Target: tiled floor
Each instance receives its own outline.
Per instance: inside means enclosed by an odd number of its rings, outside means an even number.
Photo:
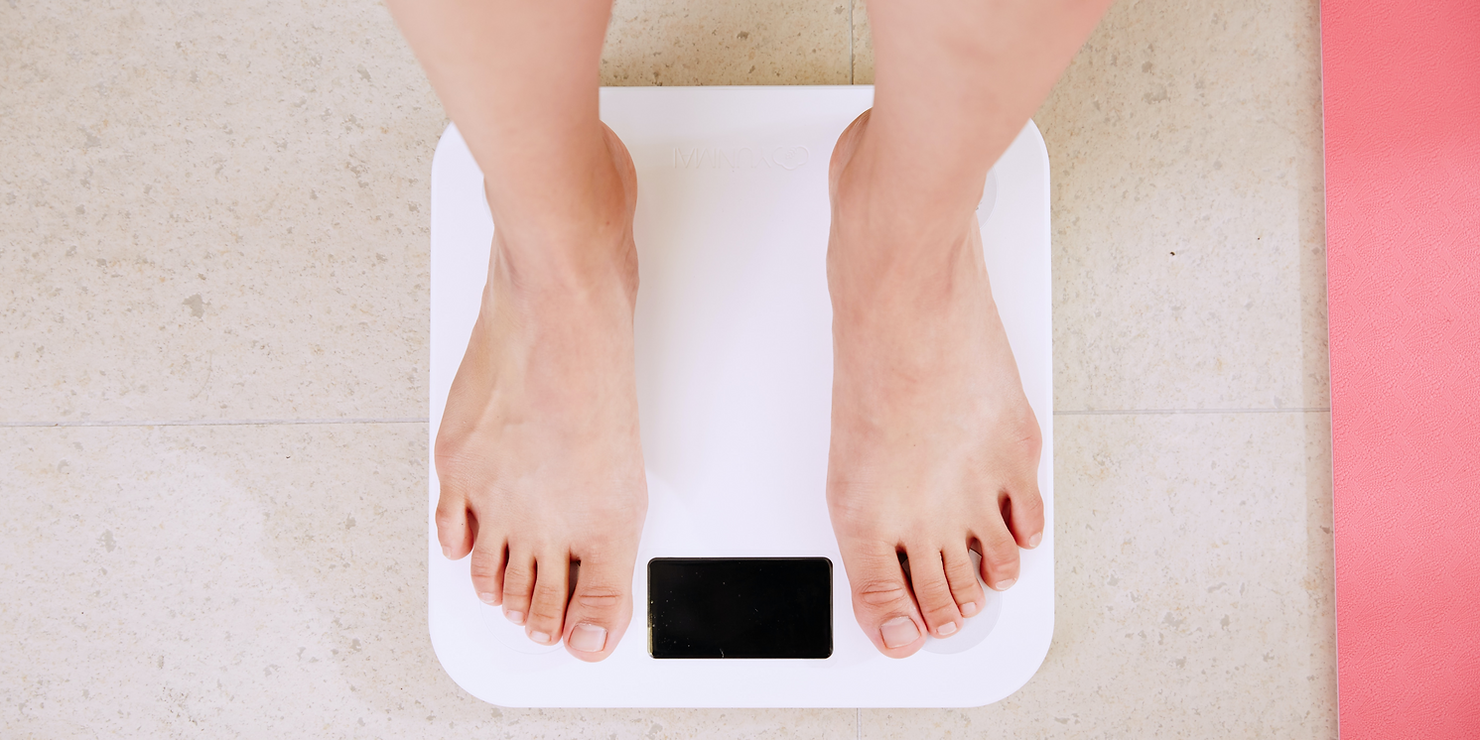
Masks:
[[[1053,159],[1059,595],[1055,644],[1036,678],[998,705],[968,711],[525,711],[493,708],[463,694],[439,669],[425,635],[424,530],[428,165],[443,115],[383,8],[373,3],[141,4],[134,2],[0,4],[0,542],[0,736],[215,736],[908,738],[931,737],[1333,737],[1335,708],[1317,2],[1121,0],[1037,116]],[[621,0],[603,59],[608,84],[836,84],[873,79],[863,2]]]

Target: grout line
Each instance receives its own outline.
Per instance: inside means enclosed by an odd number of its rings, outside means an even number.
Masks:
[[[176,420],[119,420],[0,422],[0,428],[102,427],[125,428],[187,426],[247,426],[314,425],[387,424],[429,424],[429,417],[387,417],[381,418],[270,419]],[[1297,413],[1330,413],[1330,407],[1297,407],[1293,408],[1213,409],[1141,409],[1119,410],[1060,410],[1052,412],[1054,416],[1170,415],[1198,414]]]
[[[1131,410],[1062,410],[1053,412],[1053,416],[1108,415],[1169,415],[1192,414],[1233,414],[1256,413],[1310,413],[1314,412],[1329,413],[1330,407],[1296,407],[1294,408],[1262,408],[1240,409],[1153,409]]]
[[[857,0],[848,0],[849,4],[849,26],[848,41],[850,54],[849,61],[850,85],[856,84],[855,53],[856,31],[854,24],[854,5]]]
[[[861,712],[861,708],[857,708],[855,717],[856,725],[856,736],[857,740],[862,740]]]
[[[154,427],[177,426],[249,426],[304,425],[373,424],[428,424],[428,418],[340,418],[336,419],[236,419],[214,420],[122,420],[27,422],[0,422],[0,428],[53,427]]]

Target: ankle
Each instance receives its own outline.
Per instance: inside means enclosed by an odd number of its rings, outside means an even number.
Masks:
[[[870,323],[907,311],[911,316],[947,308],[962,289],[977,285],[985,275],[974,203],[968,198],[921,198],[920,180],[931,176],[921,168],[902,168],[892,164],[870,133],[871,116],[864,114],[840,138],[832,164],[832,232],[827,258],[828,281],[836,318],[847,324]]]
[[[516,181],[523,187],[511,188],[506,180],[498,191],[489,185],[489,203],[497,225],[492,245],[490,279],[503,287],[532,296],[547,295],[570,298],[608,293],[615,286],[634,299],[637,279],[635,247],[632,236],[632,219],[635,202],[635,174],[626,150],[608,129],[598,157],[583,168],[580,178],[528,178]]]
[[[559,148],[558,154],[525,151],[488,165],[494,175],[484,177],[485,198],[496,226],[510,246],[529,245],[536,248],[593,241],[608,241],[630,227],[636,192],[635,172],[625,146],[608,127],[600,124],[588,136],[576,136]]]
[[[871,109],[842,135],[832,166],[834,222],[861,224],[866,223],[869,230],[901,235],[916,235],[923,241],[936,243],[959,236],[962,223],[975,223],[974,215],[986,181],[987,170],[961,166],[961,162],[921,156],[919,149],[910,142],[884,138]]]
[[[845,207],[834,210],[835,224],[826,259],[829,287],[835,313],[844,319],[862,313],[884,316],[902,311],[913,313],[947,307],[961,289],[976,285],[985,274],[974,214],[928,214],[917,212],[882,212],[884,207],[871,207],[850,215]]]
[[[568,232],[518,243],[496,234],[493,241],[490,265],[490,285],[522,303],[533,305],[556,303],[584,304],[604,302],[614,297],[624,299],[628,304],[634,303],[638,281],[636,254],[629,227],[624,231],[598,230],[583,237]]]
[[[611,162],[592,164],[580,180],[572,181],[568,178],[519,178],[517,190],[501,182],[502,192],[495,194],[493,182],[486,183],[488,205],[496,228],[510,250],[544,250],[584,244],[609,242],[631,227],[631,215],[625,186]]]

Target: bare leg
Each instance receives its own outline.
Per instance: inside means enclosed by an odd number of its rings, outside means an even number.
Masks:
[[[482,308],[452,387],[434,451],[441,491],[436,517],[439,539],[448,558],[471,555],[472,586],[485,603],[497,605],[537,643],[565,641],[568,651],[584,660],[601,660],[615,648],[630,620],[632,571],[647,505],[638,429],[631,334],[638,269],[631,231],[636,179],[626,148],[598,119],[599,56],[611,0],[390,0],[394,15],[482,170],[496,229]],[[581,565],[570,599],[567,576],[572,561]]]
[[[834,309],[835,374],[828,498],[860,625],[883,654],[899,658],[915,653],[928,632],[944,638],[984,604],[968,551],[982,554],[982,577],[991,588],[1007,589],[1018,576],[1018,547],[1036,547],[1043,529],[1043,509],[1036,478],[1042,440],[991,296],[975,212],[990,167],[1017,135],[1109,4],[1109,0],[870,0],[876,56],[876,104],[841,135],[830,169],[834,213],[827,268]],[[899,556],[908,558],[908,578]]]

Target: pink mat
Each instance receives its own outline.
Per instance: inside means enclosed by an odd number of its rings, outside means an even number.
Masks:
[[[1337,624],[1340,729],[1343,740],[1407,738],[1470,740],[1480,739],[1480,0],[1322,0]]]

